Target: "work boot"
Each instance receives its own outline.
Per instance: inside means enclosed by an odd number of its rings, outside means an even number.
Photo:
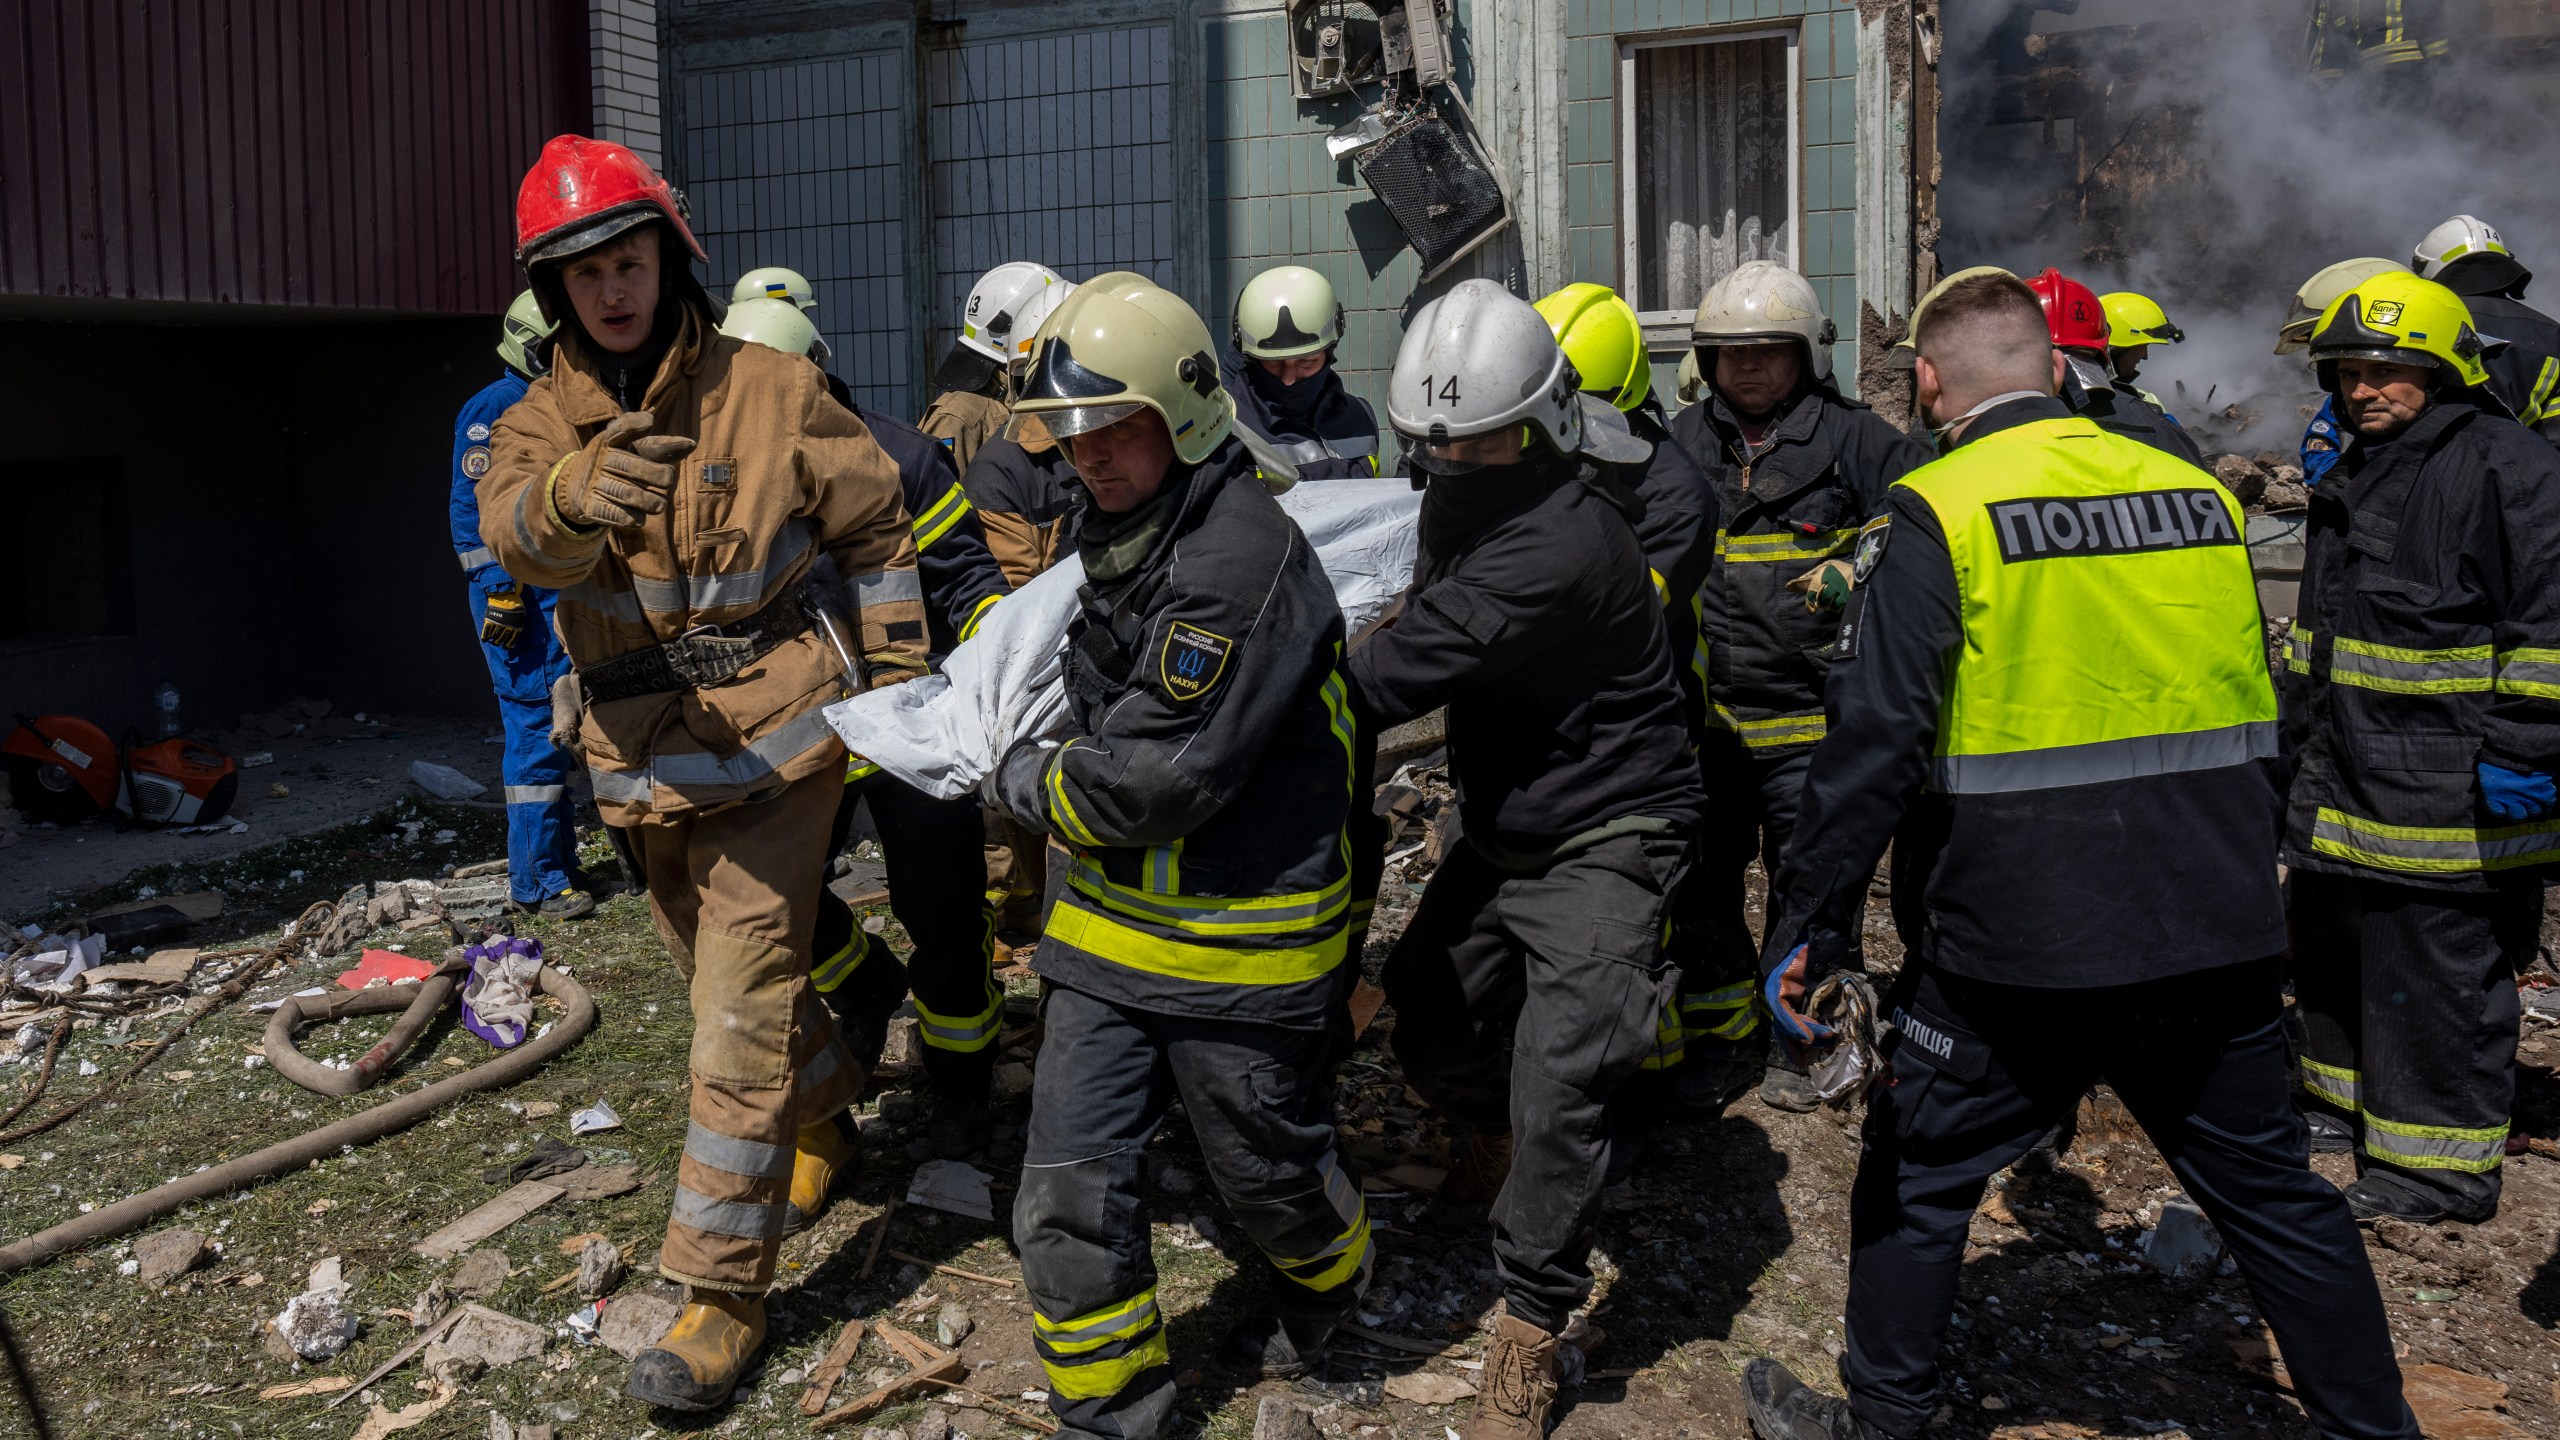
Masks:
[[[522,912],[554,920],[572,920],[590,915],[596,910],[598,902],[591,892],[571,886],[533,905],[511,902],[514,908]]]
[[[1464,1433],[1464,1440],[1545,1440],[1547,1418],[1557,1392],[1556,1371],[1559,1336],[1505,1313],[1496,1317],[1493,1343],[1483,1362],[1480,1390]]]
[[[783,1235],[795,1235],[813,1227],[825,1212],[835,1193],[848,1185],[859,1174],[859,1133],[845,1112],[798,1130],[789,1198],[785,1208]]]
[[[2308,1130],[2308,1151],[2313,1154],[2334,1153],[2351,1153],[2356,1149],[2357,1137],[2353,1124],[2339,1117],[2321,1110],[2305,1110],[2304,1116]]]
[[[1439,1199],[1447,1204],[1475,1210],[1489,1209],[1499,1195],[1510,1173],[1513,1151],[1513,1138],[1508,1132],[1492,1134],[1470,1133],[1464,1136],[1452,1167],[1439,1192]]]
[[[1713,1116],[1761,1084],[1768,1067],[1765,1058],[1751,1045],[1692,1045],[1675,1086],[1675,1094],[1681,1105]]]
[[[1820,1394],[1807,1388],[1785,1365],[1773,1359],[1760,1358],[1747,1362],[1742,1377],[1742,1392],[1752,1429],[1759,1440],[1893,1440],[1854,1415],[1847,1399]]]
[[[1821,1097],[1808,1073],[1779,1064],[1770,1064],[1757,1092],[1762,1102],[1772,1108],[1792,1113],[1810,1113],[1821,1107]]]
[[[968,1055],[928,1049],[924,1067],[933,1104],[927,1134],[936,1159],[966,1160],[985,1152],[992,1138],[990,1096],[994,1054],[991,1048]]]
[[[1288,1379],[1306,1374],[1319,1365],[1336,1329],[1337,1317],[1311,1317],[1268,1311],[1249,1317],[1229,1330],[1220,1343],[1220,1359],[1232,1368],[1267,1379]]]
[[[764,1297],[687,1287],[685,1307],[665,1337],[633,1359],[625,1390],[633,1399],[679,1411],[706,1411],[725,1403],[767,1334]]]
[[[2494,1215],[2494,1206],[2486,1216],[2457,1215],[2449,1206],[2442,1191],[2387,1169],[2373,1168],[2343,1190],[2355,1219],[2362,1221],[2390,1218],[2420,1225],[2433,1225],[2453,1220],[2479,1224]]]

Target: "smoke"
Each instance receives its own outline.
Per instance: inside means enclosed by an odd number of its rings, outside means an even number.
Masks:
[[[2135,289],[2158,298],[2189,337],[2183,345],[2153,347],[2140,381],[2215,449],[2292,449],[2318,392],[2304,360],[2269,353],[2296,288],[2324,265],[2365,254],[2406,261],[2417,239],[2446,216],[2469,211],[2499,228],[2528,268],[2541,258],[2560,292],[2560,188],[2550,184],[2546,120],[2560,30],[2537,6],[2499,3],[2407,7],[2446,49],[2428,60],[2315,78],[2308,56],[2310,0],[1982,0],[1949,6],[1941,65],[1940,269],[1994,263],[2030,275],[2050,264],[2101,291]],[[2551,30],[2539,47],[2513,31]]]

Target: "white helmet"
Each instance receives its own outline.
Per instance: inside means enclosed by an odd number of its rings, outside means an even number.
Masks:
[[[1737,267],[1710,289],[1696,310],[1692,330],[1692,350],[1702,351],[1720,346],[1794,340],[1804,343],[1811,375],[1818,383],[1829,383],[1832,376],[1831,348],[1837,337],[1836,328],[1824,314],[1817,294],[1806,278],[1773,261],[1749,261]],[[1702,355],[1701,372],[1712,373]]]
[[[731,304],[763,299],[786,301],[805,311],[816,305],[814,286],[798,272],[782,267],[762,267],[743,274],[732,288]]]
[[[1636,463],[1650,456],[1650,447],[1624,428],[1591,423],[1596,412],[1613,410],[1606,402],[1580,394],[1580,381],[1545,321],[1531,305],[1488,279],[1468,279],[1422,307],[1405,333],[1389,384],[1388,409],[1392,427],[1413,449],[1410,463],[1438,474],[1454,474],[1478,467],[1429,461],[1420,447],[1526,425],[1562,455],[1584,454],[1610,463]]]
[[[1078,284],[1061,279],[1030,298],[1019,312],[1012,329],[1013,339],[1009,361],[1017,368],[1027,363],[1035,351],[1038,338],[1052,316],[1079,288]]]
[[[1230,336],[1242,354],[1255,359],[1287,359],[1325,352],[1340,342],[1343,332],[1343,312],[1331,283],[1320,273],[1305,266],[1290,265],[1264,270],[1245,285],[1235,304]]]
[[[2410,268],[2422,278],[2437,280],[2448,264],[2467,255],[2488,253],[2513,257],[2497,230],[2470,214],[2457,214],[2430,230],[2416,245]]]
[[[1053,288],[1067,284],[1055,271],[1035,262],[1016,261],[999,265],[982,276],[968,293],[963,310],[959,344],[983,357],[1004,363],[1024,358],[1037,324],[1024,324],[1027,308]],[[1043,317],[1057,302],[1051,297],[1042,311]]]
[[[743,341],[760,344],[794,355],[804,355],[824,363],[832,353],[802,309],[787,299],[751,298],[733,303],[718,327],[721,334]]]

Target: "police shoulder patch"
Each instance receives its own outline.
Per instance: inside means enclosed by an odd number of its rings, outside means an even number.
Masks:
[[[466,476],[475,481],[485,476],[491,467],[492,457],[489,448],[484,445],[474,445],[465,451],[461,460],[461,469]]]
[[[1168,627],[1159,662],[1159,677],[1168,695],[1179,702],[1204,697],[1219,682],[1235,644],[1234,640],[1177,620]]]
[[[1889,536],[1890,516],[1879,516],[1869,522],[1860,530],[1855,550],[1853,569],[1855,583],[1864,584],[1880,562]]]
[[[490,436],[490,428],[486,423],[475,422],[468,426],[466,432],[467,438],[475,442],[487,440]]]

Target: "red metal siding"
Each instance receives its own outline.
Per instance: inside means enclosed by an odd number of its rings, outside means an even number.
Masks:
[[[0,294],[232,302],[436,312],[499,310],[520,283],[511,259],[515,186],[547,137],[589,127],[587,0],[0,0]]]

